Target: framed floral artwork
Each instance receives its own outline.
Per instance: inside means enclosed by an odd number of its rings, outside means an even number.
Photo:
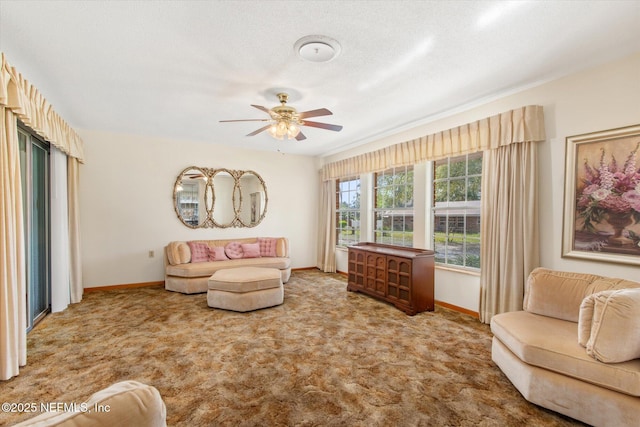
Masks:
[[[563,241],[563,256],[612,262],[640,265],[640,124],[622,128],[568,137],[566,139],[565,187]]]

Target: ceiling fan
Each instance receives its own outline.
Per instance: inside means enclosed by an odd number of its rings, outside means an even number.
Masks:
[[[304,120],[308,118],[321,116],[332,115],[332,112],[324,108],[298,113],[296,109],[286,104],[289,95],[285,93],[278,93],[277,95],[281,105],[268,109],[262,106],[250,104],[251,106],[265,112],[270,115],[270,119],[252,119],[230,120],[222,120],[219,122],[263,121],[269,123],[246,136],[253,136],[267,130],[270,135],[277,139],[281,140],[285,138],[290,139],[296,138],[299,142],[307,138],[299,129],[303,126],[314,127],[334,131],[340,131],[343,126]]]

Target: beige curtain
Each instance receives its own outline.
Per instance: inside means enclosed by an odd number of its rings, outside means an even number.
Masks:
[[[70,157],[67,165],[68,205],[68,221],[70,253],[70,302],[75,303],[82,301],[83,289],[81,263],[80,230],[79,213],[79,183],[80,163],[76,158]]]
[[[485,152],[483,156],[483,166],[481,212],[481,251],[480,320],[484,323],[489,323],[494,314],[522,309],[525,282],[529,273],[539,264],[537,181],[537,144],[533,142],[521,142]]]
[[[335,254],[336,236],[336,222],[335,217],[336,195],[336,180],[330,179],[321,183],[321,202],[319,212],[319,230],[317,254],[317,267],[324,272],[336,272]]]
[[[26,365],[26,282],[25,273],[23,215],[19,149],[17,138],[17,121],[15,115],[8,109],[0,106],[0,263],[0,380],[7,380],[19,373],[19,367]]]
[[[540,141],[545,139],[544,118],[543,107],[534,105],[522,107],[457,127],[397,144],[357,156],[324,165],[322,169],[322,180],[348,177],[364,173],[381,171],[393,167],[408,165],[481,151],[492,150],[515,142],[532,141]]]
[[[22,207],[22,193],[20,177],[17,135],[17,118],[48,142],[67,154],[71,168],[68,192],[69,201],[70,239],[71,301],[78,302],[82,297],[82,286],[80,270],[78,186],[78,169],[83,160],[83,142],[77,134],[53,109],[40,92],[8,63],[4,54],[0,51],[0,109],[2,114],[0,150],[0,187],[2,191],[0,203],[0,217],[2,221],[0,232],[0,379],[8,379],[18,374],[18,367],[26,364],[26,296],[24,246]]]

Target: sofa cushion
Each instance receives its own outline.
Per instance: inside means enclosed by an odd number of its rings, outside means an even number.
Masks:
[[[276,256],[281,257],[289,257],[289,242],[287,238],[278,238],[276,244]]]
[[[208,279],[208,290],[218,290],[230,292],[242,293],[281,287],[282,285],[281,274],[279,270],[271,268],[248,267],[244,268],[223,269],[216,272]]]
[[[189,247],[186,242],[175,241],[168,244],[167,249],[167,254],[168,262],[172,265],[182,264],[190,262],[191,258],[191,252]]]
[[[209,261],[220,261],[229,260],[225,252],[225,248],[223,247],[209,247]]]
[[[525,286],[525,294],[523,304],[523,309],[528,312],[575,322],[579,321],[579,310],[583,299],[589,294],[588,288],[590,284],[601,277],[588,274],[556,271],[542,268],[538,268],[530,273]]]
[[[277,256],[276,248],[277,246],[277,238],[257,238],[260,249],[260,255],[263,257],[273,257]]]
[[[606,388],[635,396],[640,396],[640,359],[614,364],[608,364],[602,363],[589,356],[585,350],[576,340],[578,324],[572,322],[522,311],[517,311],[494,315],[491,321],[491,329],[496,338],[500,340],[506,347],[525,363],[562,374]]]
[[[290,258],[279,258],[263,258],[237,259],[220,262],[189,263],[177,265],[167,265],[165,271],[167,276],[174,276],[188,278],[209,277],[216,271],[222,269],[249,266],[275,268],[283,270],[289,268],[291,263]]]
[[[258,243],[242,243],[241,245],[243,254],[242,258],[257,258],[261,256],[260,249],[260,247]]]
[[[234,241],[230,242],[225,245],[225,254],[231,259],[238,259],[243,258],[243,254],[242,245],[240,242]]]
[[[209,246],[203,242],[199,242],[189,241],[187,243],[190,249],[191,253],[191,263],[205,262],[209,261]]]
[[[594,302],[593,315],[590,337],[586,345],[587,353],[598,360],[607,363],[617,363],[640,358],[640,289],[624,289],[612,291],[605,291],[594,294],[593,298]]]
[[[134,381],[124,381],[112,385],[92,395],[85,404],[89,410],[83,411],[46,412],[36,417],[15,425],[22,427],[30,426],[47,427],[55,426],[62,427],[92,426],[96,427],[105,426],[126,426],[157,427],[166,426],[166,407],[157,389],[151,386]],[[99,405],[110,410],[98,411],[92,410]]]

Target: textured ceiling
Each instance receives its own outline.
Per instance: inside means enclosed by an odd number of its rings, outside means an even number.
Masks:
[[[478,103],[573,72],[640,51],[640,1],[295,1],[0,1],[0,49],[17,69],[41,91],[72,127],[228,144],[238,147],[320,156],[367,142]],[[256,104],[270,108],[278,104],[275,94],[282,88],[290,93],[289,104],[302,111],[325,107],[335,114],[312,120],[343,125],[341,133],[303,127],[307,140],[276,142],[264,132],[254,137],[244,136],[263,125],[259,123],[218,123],[225,119],[263,118],[267,115],[249,105]],[[328,63],[312,63],[297,57],[293,47],[297,39],[314,33],[338,39],[342,49],[338,57]]]

